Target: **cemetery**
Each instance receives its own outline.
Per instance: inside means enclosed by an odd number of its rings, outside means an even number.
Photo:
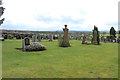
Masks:
[[[65,25],[64,24],[63,31],[61,32],[53,33],[55,32],[49,33],[51,32],[43,33],[30,33],[22,34],[11,32],[12,33],[7,33],[3,31],[3,34],[1,35],[4,40],[5,41],[1,41],[2,43],[2,50],[3,50],[2,54],[4,63],[3,64],[3,77],[8,77],[8,78],[12,77],[17,78],[21,77],[28,78],[26,77],[35,78],[69,78],[85,78],[83,77],[90,78],[116,78],[118,75],[118,55],[118,47],[119,39],[114,38],[109,36],[111,34],[104,34],[104,36],[99,32],[97,27],[95,25],[91,31],[91,33],[84,32],[80,33],[76,32],[72,33],[69,32],[69,26]],[[76,37],[71,35],[76,34]]]
[[[116,31],[113,26],[107,31],[100,31],[96,25],[93,25],[93,28],[90,29],[90,31],[70,31],[69,24],[64,24],[66,25],[61,25],[64,27],[59,31],[38,31],[18,30],[14,30],[0,29],[0,45],[2,54],[0,56],[1,60],[2,64],[0,68],[2,67],[2,78],[54,78],[99,78],[95,80],[97,80],[100,78],[118,78],[118,53],[120,42],[120,31]],[[0,7],[0,17],[3,15],[5,7]],[[0,19],[0,27],[3,23],[4,25],[5,18],[1,18],[3,19]],[[1,0],[0,1],[0,6],[1,4]],[[73,21],[77,23],[77,22],[73,20]],[[67,20],[62,20],[65,21]]]

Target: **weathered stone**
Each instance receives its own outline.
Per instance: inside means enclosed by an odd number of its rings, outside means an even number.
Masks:
[[[68,29],[66,24],[64,29],[63,27],[64,35],[64,39],[68,39],[68,31],[70,29]]]
[[[30,41],[28,37],[25,37],[23,40],[22,44],[22,48],[25,52],[26,50],[26,46],[30,45]]]

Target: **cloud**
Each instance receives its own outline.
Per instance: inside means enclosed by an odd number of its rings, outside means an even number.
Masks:
[[[46,16],[42,15],[44,16],[40,15],[42,16],[38,16],[37,15],[36,20],[40,22],[49,23],[49,24],[56,21],[61,23],[64,24],[82,24],[84,21],[84,19],[74,19],[70,16],[63,16],[65,15],[61,16],[60,16],[59,20],[58,18],[55,18],[50,16]]]
[[[114,26],[118,26],[118,22],[109,22],[105,25]]]
[[[23,29],[23,28],[27,30],[51,30],[51,31],[56,29],[57,30],[61,30],[64,26],[62,25],[67,24],[68,24],[68,28],[72,30],[72,29],[77,30],[87,30],[91,31],[94,25],[98,26],[98,29],[101,30],[109,30],[112,24],[116,23],[118,19],[118,0],[3,0],[3,6],[6,8],[5,11],[4,15],[1,17],[5,17],[5,21],[6,20],[2,26],[3,29],[11,29],[13,28],[8,26],[14,26],[13,29]],[[118,26],[118,25],[113,25],[117,30]],[[25,27],[22,27],[23,26]]]

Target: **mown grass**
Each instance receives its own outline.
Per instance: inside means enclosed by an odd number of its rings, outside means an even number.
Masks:
[[[43,51],[33,52],[24,52],[14,49],[17,48],[21,48],[22,46],[22,40],[7,40],[2,43],[3,47],[3,54],[2,52],[3,58],[3,75],[1,75],[5,78],[48,78],[117,78],[118,76],[118,44],[116,43],[101,43],[101,45],[83,45],[82,46],[81,41],[74,40],[70,41],[72,47],[65,48],[61,47],[58,47],[58,42],[56,41],[49,42],[47,41],[43,41],[39,43],[46,45],[44,46],[47,46],[47,50]]]

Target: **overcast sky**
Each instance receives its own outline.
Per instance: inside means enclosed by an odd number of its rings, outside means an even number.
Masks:
[[[72,30],[77,30],[81,31],[84,30],[91,31],[93,28],[95,24],[101,32],[103,30],[108,30],[113,26],[117,31],[118,27],[118,1],[120,0],[3,0],[3,6],[6,8],[5,11],[4,15],[2,17],[6,18],[5,19],[4,23],[0,29],[5,29],[30,30],[49,31],[58,30],[62,30],[62,29],[64,26],[64,24],[67,24],[69,29]]]

